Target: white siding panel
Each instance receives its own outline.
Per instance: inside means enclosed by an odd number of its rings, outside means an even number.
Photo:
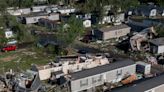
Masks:
[[[158,49],[158,54],[163,53],[164,53],[164,46],[159,46]]]
[[[136,64],[135,64],[133,65],[132,65],[121,68],[113,70],[103,73],[92,76],[91,76],[77,80],[75,80],[71,81],[71,91],[74,92],[83,91],[81,90],[89,89],[93,87],[94,87],[104,84],[104,82],[115,82],[119,79],[122,79],[125,75],[126,74],[128,73],[131,74],[131,75],[136,73]],[[81,86],[80,80],[81,81],[85,81],[86,79],[88,80],[88,84],[84,86]],[[93,79],[97,79],[101,76],[102,76],[101,79],[102,77],[101,81],[93,82]],[[116,72],[121,70],[122,71],[121,75],[117,76],[118,72]]]
[[[126,36],[129,32],[130,34],[130,28],[123,28],[125,29],[121,29],[110,31],[108,31],[103,33],[103,40],[107,40],[113,38],[118,38],[124,36]]]

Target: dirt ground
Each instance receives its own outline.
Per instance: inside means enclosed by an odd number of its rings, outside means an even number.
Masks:
[[[15,55],[11,55],[13,56],[9,56],[2,58],[0,58],[0,61],[6,62],[11,61],[19,57]]]

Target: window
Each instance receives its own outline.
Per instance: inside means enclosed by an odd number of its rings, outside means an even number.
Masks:
[[[102,80],[102,75],[95,77],[92,78],[92,82],[93,84],[97,82],[101,82]]]
[[[98,82],[102,81],[102,75],[100,75],[97,81],[100,81]]]
[[[97,82],[96,78],[92,78],[92,84],[93,84]]]
[[[35,19],[34,17],[34,21],[37,21],[36,17]]]
[[[117,70],[117,74],[115,75],[120,76],[122,75],[122,70]]]
[[[80,80],[80,87],[87,86],[88,84],[88,79],[83,79],[85,80]]]

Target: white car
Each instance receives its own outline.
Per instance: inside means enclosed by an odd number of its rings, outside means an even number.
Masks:
[[[13,39],[9,41],[8,40],[7,45],[9,45],[17,44],[18,41],[14,39]]]

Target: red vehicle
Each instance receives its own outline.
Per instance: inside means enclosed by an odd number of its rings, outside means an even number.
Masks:
[[[5,52],[9,51],[13,51],[16,50],[17,46],[15,45],[8,45],[10,46],[6,46],[1,49],[1,50]]]

